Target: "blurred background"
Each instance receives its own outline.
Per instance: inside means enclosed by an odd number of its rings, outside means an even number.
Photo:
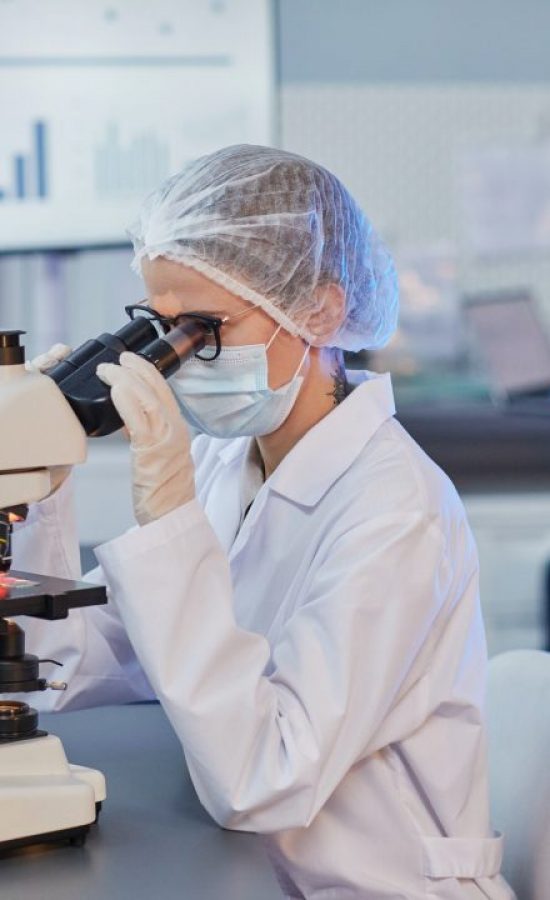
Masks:
[[[129,267],[132,255],[124,234],[143,196],[192,157],[235,142],[274,144],[324,163],[348,185],[396,256],[401,288],[401,325],[390,345],[378,354],[348,358],[349,365],[393,372],[399,419],[458,485],[477,539],[482,567],[482,596],[491,654],[516,647],[550,647],[550,240],[550,5],[542,0],[413,0],[185,0],[0,0],[0,325],[25,329],[29,357],[60,340],[73,346],[123,324],[123,306],[143,298],[143,285]],[[91,442],[89,462],[76,473],[79,523],[84,566],[93,565],[93,547],[132,524],[126,443],[120,436]]]

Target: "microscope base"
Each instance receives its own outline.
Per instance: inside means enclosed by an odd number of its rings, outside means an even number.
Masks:
[[[106,796],[104,775],[97,771],[68,763],[60,739],[51,735],[20,741],[13,741],[0,744],[0,850],[32,843],[57,840],[83,844],[90,825],[96,820],[98,808]]]

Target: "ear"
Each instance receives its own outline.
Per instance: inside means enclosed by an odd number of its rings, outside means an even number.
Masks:
[[[345,293],[342,287],[334,283],[330,282],[317,287],[314,295],[317,301],[318,307],[308,318],[305,323],[307,328],[315,338],[314,346],[324,346],[330,343],[330,338],[338,331],[345,317],[346,303]]]

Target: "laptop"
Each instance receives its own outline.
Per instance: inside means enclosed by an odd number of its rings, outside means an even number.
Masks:
[[[539,316],[532,296],[528,290],[516,290],[479,294],[464,298],[464,312],[467,324],[477,340],[481,356],[485,360],[490,380],[491,394],[496,402],[515,412],[550,415],[550,341]]]

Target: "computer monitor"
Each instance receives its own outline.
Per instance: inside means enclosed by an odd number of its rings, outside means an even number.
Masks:
[[[142,198],[190,159],[238,142],[273,144],[273,48],[271,0],[157,0],[153,2],[86,0],[17,0],[0,6],[0,252],[122,244],[127,242],[125,229],[136,213]]]
[[[464,305],[466,320],[475,335],[481,353],[487,365],[494,394],[498,397],[512,399],[516,397],[538,394],[550,389],[550,342],[538,315],[532,296],[526,289],[517,291],[482,294],[466,298]]]

